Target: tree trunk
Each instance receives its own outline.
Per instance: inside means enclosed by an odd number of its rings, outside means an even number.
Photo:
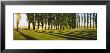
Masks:
[[[45,25],[45,31],[46,29],[46,23]]]
[[[52,28],[52,23],[51,25],[51,30]]]
[[[43,21],[41,22],[42,26],[42,30],[43,28]]]
[[[65,29],[63,25],[63,31]]]
[[[59,22],[58,24],[58,31],[59,29]]]
[[[38,30],[39,28],[39,23],[40,23],[38,19]]]
[[[80,27],[80,15],[78,15],[79,21],[79,29]]]
[[[87,12],[87,14],[87,30],[88,28],[88,19],[89,17]]]
[[[16,30],[18,31],[18,24],[17,25],[16,24],[17,28]]]
[[[93,29],[94,27],[94,12],[93,14]]]
[[[50,29],[50,24],[48,20],[48,29]]]
[[[78,21],[77,23],[77,29],[78,27]]]
[[[60,31],[62,29],[61,24],[60,22]]]
[[[91,12],[90,14],[90,29],[91,27]]]
[[[33,30],[35,30],[35,23],[33,23]]]
[[[97,30],[97,14],[95,12],[95,24]]]
[[[28,23],[28,28],[30,31],[30,20]]]
[[[85,26],[86,18],[86,13],[84,13],[84,18],[83,16],[84,22],[84,28],[85,30]]]

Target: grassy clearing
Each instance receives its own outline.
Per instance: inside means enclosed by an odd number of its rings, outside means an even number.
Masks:
[[[28,30],[21,30],[19,31],[29,37],[35,38],[37,41],[37,39],[40,40],[56,40],[54,39],[59,40],[64,40],[66,38],[63,38],[55,36],[47,35],[49,34],[40,33]],[[17,34],[16,33],[16,35],[17,35]],[[18,40],[19,40],[19,39],[18,38]]]
[[[40,31],[36,30],[19,30],[19,32],[18,32],[14,30],[14,40],[22,40],[20,39],[25,40],[23,39],[32,40],[68,40],[66,39],[71,40],[96,40],[97,38],[97,34],[96,29],[89,29],[85,30],[77,29],[78,30],[75,29],[73,30],[40,30],[42,31],[38,30]]]

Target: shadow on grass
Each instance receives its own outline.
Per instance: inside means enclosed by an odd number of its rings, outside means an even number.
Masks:
[[[51,35],[59,37],[65,38],[69,40],[82,40],[80,39],[76,39],[78,38],[68,36],[64,36],[53,34],[48,34]]]
[[[90,33],[92,32],[86,33],[87,32],[83,33],[85,32],[80,32],[77,34],[76,35],[73,31],[73,33],[72,32],[65,34],[61,34],[61,33],[58,35],[65,35],[66,36],[78,38],[86,40],[97,40],[96,36],[97,38],[97,35]],[[81,36],[78,36],[79,35]],[[92,35],[93,35],[93,36],[92,37]],[[96,38],[93,38],[94,37]]]
[[[23,32],[17,31],[28,40],[37,40],[37,39],[27,35],[22,33]]]
[[[51,32],[47,33],[45,34],[47,34],[59,37],[65,38],[69,40],[81,40],[83,39],[79,39],[73,36],[71,37],[67,35],[63,35],[60,33],[52,33],[54,32],[50,33]]]
[[[76,35],[73,31],[73,33],[71,32],[66,34],[62,34],[62,32],[60,33],[61,32],[55,33],[53,32],[49,33],[51,32],[47,33],[45,34],[47,34],[59,37],[65,38],[69,40],[97,40],[96,36],[97,38],[97,35],[94,35],[95,38],[94,39],[91,35],[93,34],[89,33],[85,33],[85,34],[81,32],[77,34]],[[82,36],[77,36],[77,35],[81,35]],[[84,34],[84,35],[83,36],[83,34]]]

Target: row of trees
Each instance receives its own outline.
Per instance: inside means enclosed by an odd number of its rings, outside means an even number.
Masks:
[[[97,13],[26,13],[28,25],[28,29],[30,29],[30,25],[31,23],[33,27],[32,27],[34,31],[36,28],[35,29],[36,25],[38,30],[41,26],[41,28],[46,30],[47,29],[54,29],[58,30],[71,29],[80,28],[84,29],[93,28],[97,28]],[[16,15],[17,19],[16,25],[17,27],[17,31],[18,29],[19,22],[21,18],[20,16],[20,13],[17,13]]]
[[[46,30],[47,29],[51,29],[62,30],[67,29],[82,28],[86,29],[91,28],[96,28],[97,26],[97,13],[26,13],[27,17],[28,25],[28,29],[30,29],[30,26],[31,22],[33,26],[33,30],[37,29],[35,27],[36,25],[38,30],[40,26],[41,27],[43,27],[41,28]]]
[[[88,28],[86,29],[91,28],[97,28],[97,13],[78,13],[76,14],[77,20],[76,18],[77,22],[76,20],[77,28],[82,28],[80,27],[84,28],[84,29]],[[82,27],[82,26],[83,26],[84,27]]]

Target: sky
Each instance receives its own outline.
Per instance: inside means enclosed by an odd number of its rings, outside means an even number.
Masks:
[[[19,26],[28,26],[27,18],[26,14],[20,14],[21,18],[20,21]],[[16,26],[16,14],[14,14],[14,26]]]

